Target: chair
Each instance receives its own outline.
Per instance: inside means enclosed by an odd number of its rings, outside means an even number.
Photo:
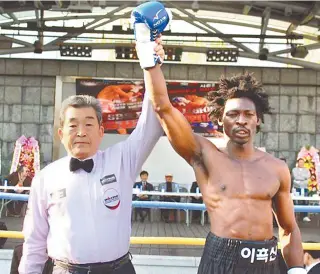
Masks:
[[[12,200],[1,199],[0,214],[0,218],[2,217],[2,213],[5,208],[5,215],[7,218],[7,210],[6,208],[7,204]],[[1,186],[2,186],[6,187],[7,185],[6,179],[5,181],[4,178],[1,178]],[[5,192],[5,190],[0,190],[0,192]]]
[[[147,213],[147,217],[150,222],[152,222],[154,220],[153,215],[153,208],[148,208]],[[137,221],[138,217],[138,213],[137,208],[133,208],[132,211],[132,220]],[[154,196],[152,195],[150,199],[150,201],[153,201],[154,200]]]
[[[185,214],[186,219],[185,217],[186,225],[189,226],[190,224],[189,213],[189,209],[181,209],[179,210],[178,219],[180,223],[181,219],[181,215],[180,214],[181,210],[182,210],[186,213]],[[179,193],[187,193],[189,192],[187,188],[182,186],[179,186]],[[183,203],[188,203],[190,201],[189,197],[187,197],[183,196],[182,198],[181,196],[180,202]]]
[[[180,222],[180,210],[174,210],[173,208],[173,210],[175,213],[174,219],[179,222]],[[161,191],[166,189],[166,183],[160,183],[157,188],[159,192],[160,191],[161,193]],[[163,196],[159,196],[159,201],[163,201]],[[163,210],[165,209],[161,209],[161,220],[163,216],[164,215],[162,215],[164,211]],[[171,193],[177,193],[176,197],[177,196],[179,196],[179,193],[174,191]],[[178,184],[179,188],[179,192],[181,187]],[[171,216],[172,217],[171,213],[169,216],[169,220]],[[173,200],[173,202],[177,202],[175,201]],[[180,198],[179,203],[181,200]],[[169,210],[171,209],[166,209]],[[171,211],[172,213],[172,210]]]
[[[147,217],[150,222],[154,221],[153,220],[151,210],[153,209],[149,208],[146,212],[147,212]],[[137,208],[133,208],[134,221],[137,221],[138,217],[138,213]]]

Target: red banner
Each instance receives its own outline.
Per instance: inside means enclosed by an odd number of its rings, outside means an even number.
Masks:
[[[101,80],[96,79],[76,79],[76,94],[87,94],[98,98],[102,106],[103,118],[103,125],[105,129],[105,133],[110,133],[127,134],[132,132],[136,125],[141,112],[143,98],[145,90],[144,81]],[[206,98],[207,93],[217,89],[217,83],[180,82],[174,82],[168,81],[167,84],[168,93],[173,106],[182,112],[193,128],[194,132],[203,134],[205,136],[220,137],[221,133],[217,131],[217,126],[213,125],[208,116],[210,110],[207,106],[208,102]]]

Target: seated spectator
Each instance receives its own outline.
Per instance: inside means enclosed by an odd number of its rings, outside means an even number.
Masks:
[[[143,171],[140,173],[140,177],[141,181],[134,184],[133,188],[138,188],[142,190],[140,191],[153,191],[153,186],[151,183],[147,182],[148,178],[148,174],[149,175],[147,171]],[[150,208],[135,208],[135,217],[136,219],[136,214],[139,214],[140,218],[140,222],[142,222],[143,223],[146,217],[149,216],[150,216]],[[149,195],[141,194],[136,194],[138,195],[133,195],[133,200],[138,201],[150,201],[151,197]]]
[[[179,192],[179,186],[178,184],[173,182],[173,175],[171,174],[166,174],[165,177],[165,182],[159,185],[159,189],[160,191],[169,192]],[[170,216],[175,215],[173,214],[174,210],[170,209],[161,209],[161,213],[162,219],[166,222],[170,222]],[[180,196],[161,196],[160,199],[161,201],[170,202],[180,202]]]
[[[19,244],[21,245],[18,245],[14,248],[13,255],[12,259],[11,264],[10,274],[19,274],[18,269],[22,255],[23,249],[23,244]],[[53,263],[51,259],[49,257],[44,267],[42,274],[52,274],[53,267]]]
[[[293,192],[299,195],[300,196],[308,196],[308,181],[310,177],[310,173],[308,169],[304,167],[304,160],[301,158],[297,160],[297,166],[292,170],[293,188]],[[308,218],[308,213],[304,212],[306,213],[301,213],[304,222],[309,222],[311,221],[309,217]],[[307,201],[301,201],[300,205],[301,204],[304,205],[308,205]]]
[[[305,167],[304,166],[304,160],[301,158],[297,160],[297,166],[292,170],[293,182],[293,186],[297,192],[299,192],[301,196],[301,193],[302,189],[305,190],[307,190],[308,186],[308,181],[310,177],[310,173],[308,169]]]
[[[201,219],[201,211],[197,210],[193,210],[192,213],[192,219],[193,219],[197,222],[199,222]],[[200,190],[196,181],[194,181],[191,186],[190,191],[192,193],[200,193]],[[203,202],[203,200],[201,196],[191,196],[191,202],[193,203],[197,203],[202,204]]]
[[[304,250],[304,264],[306,268],[308,274],[319,274],[320,272],[320,251],[318,250]],[[315,242],[310,242],[310,241],[307,243],[317,243]]]
[[[22,165],[20,165],[15,172],[11,173],[8,177],[4,178],[8,181],[8,186],[21,187],[30,187],[32,179],[28,176],[28,171],[26,167]],[[18,217],[22,214],[22,210],[23,206],[28,202],[22,201],[10,201],[7,205],[8,216],[13,216]],[[29,192],[25,190],[13,190],[9,189],[11,190],[6,190],[7,193],[15,193],[24,194]]]

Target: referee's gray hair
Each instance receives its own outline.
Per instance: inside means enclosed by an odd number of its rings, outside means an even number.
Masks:
[[[65,113],[67,109],[67,108],[71,107],[78,108],[82,108],[91,107],[95,110],[97,118],[99,124],[101,124],[102,120],[102,111],[101,106],[99,100],[92,96],[86,95],[74,95],[69,97],[62,102],[62,104],[60,112],[60,126],[63,126],[65,119]]]

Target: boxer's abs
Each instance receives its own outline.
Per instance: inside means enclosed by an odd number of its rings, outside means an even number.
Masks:
[[[222,199],[220,205],[213,211],[209,212],[209,216],[211,225],[211,232],[220,237],[238,239],[255,240],[259,241],[273,238],[273,218],[272,213],[271,200],[240,199]]]

